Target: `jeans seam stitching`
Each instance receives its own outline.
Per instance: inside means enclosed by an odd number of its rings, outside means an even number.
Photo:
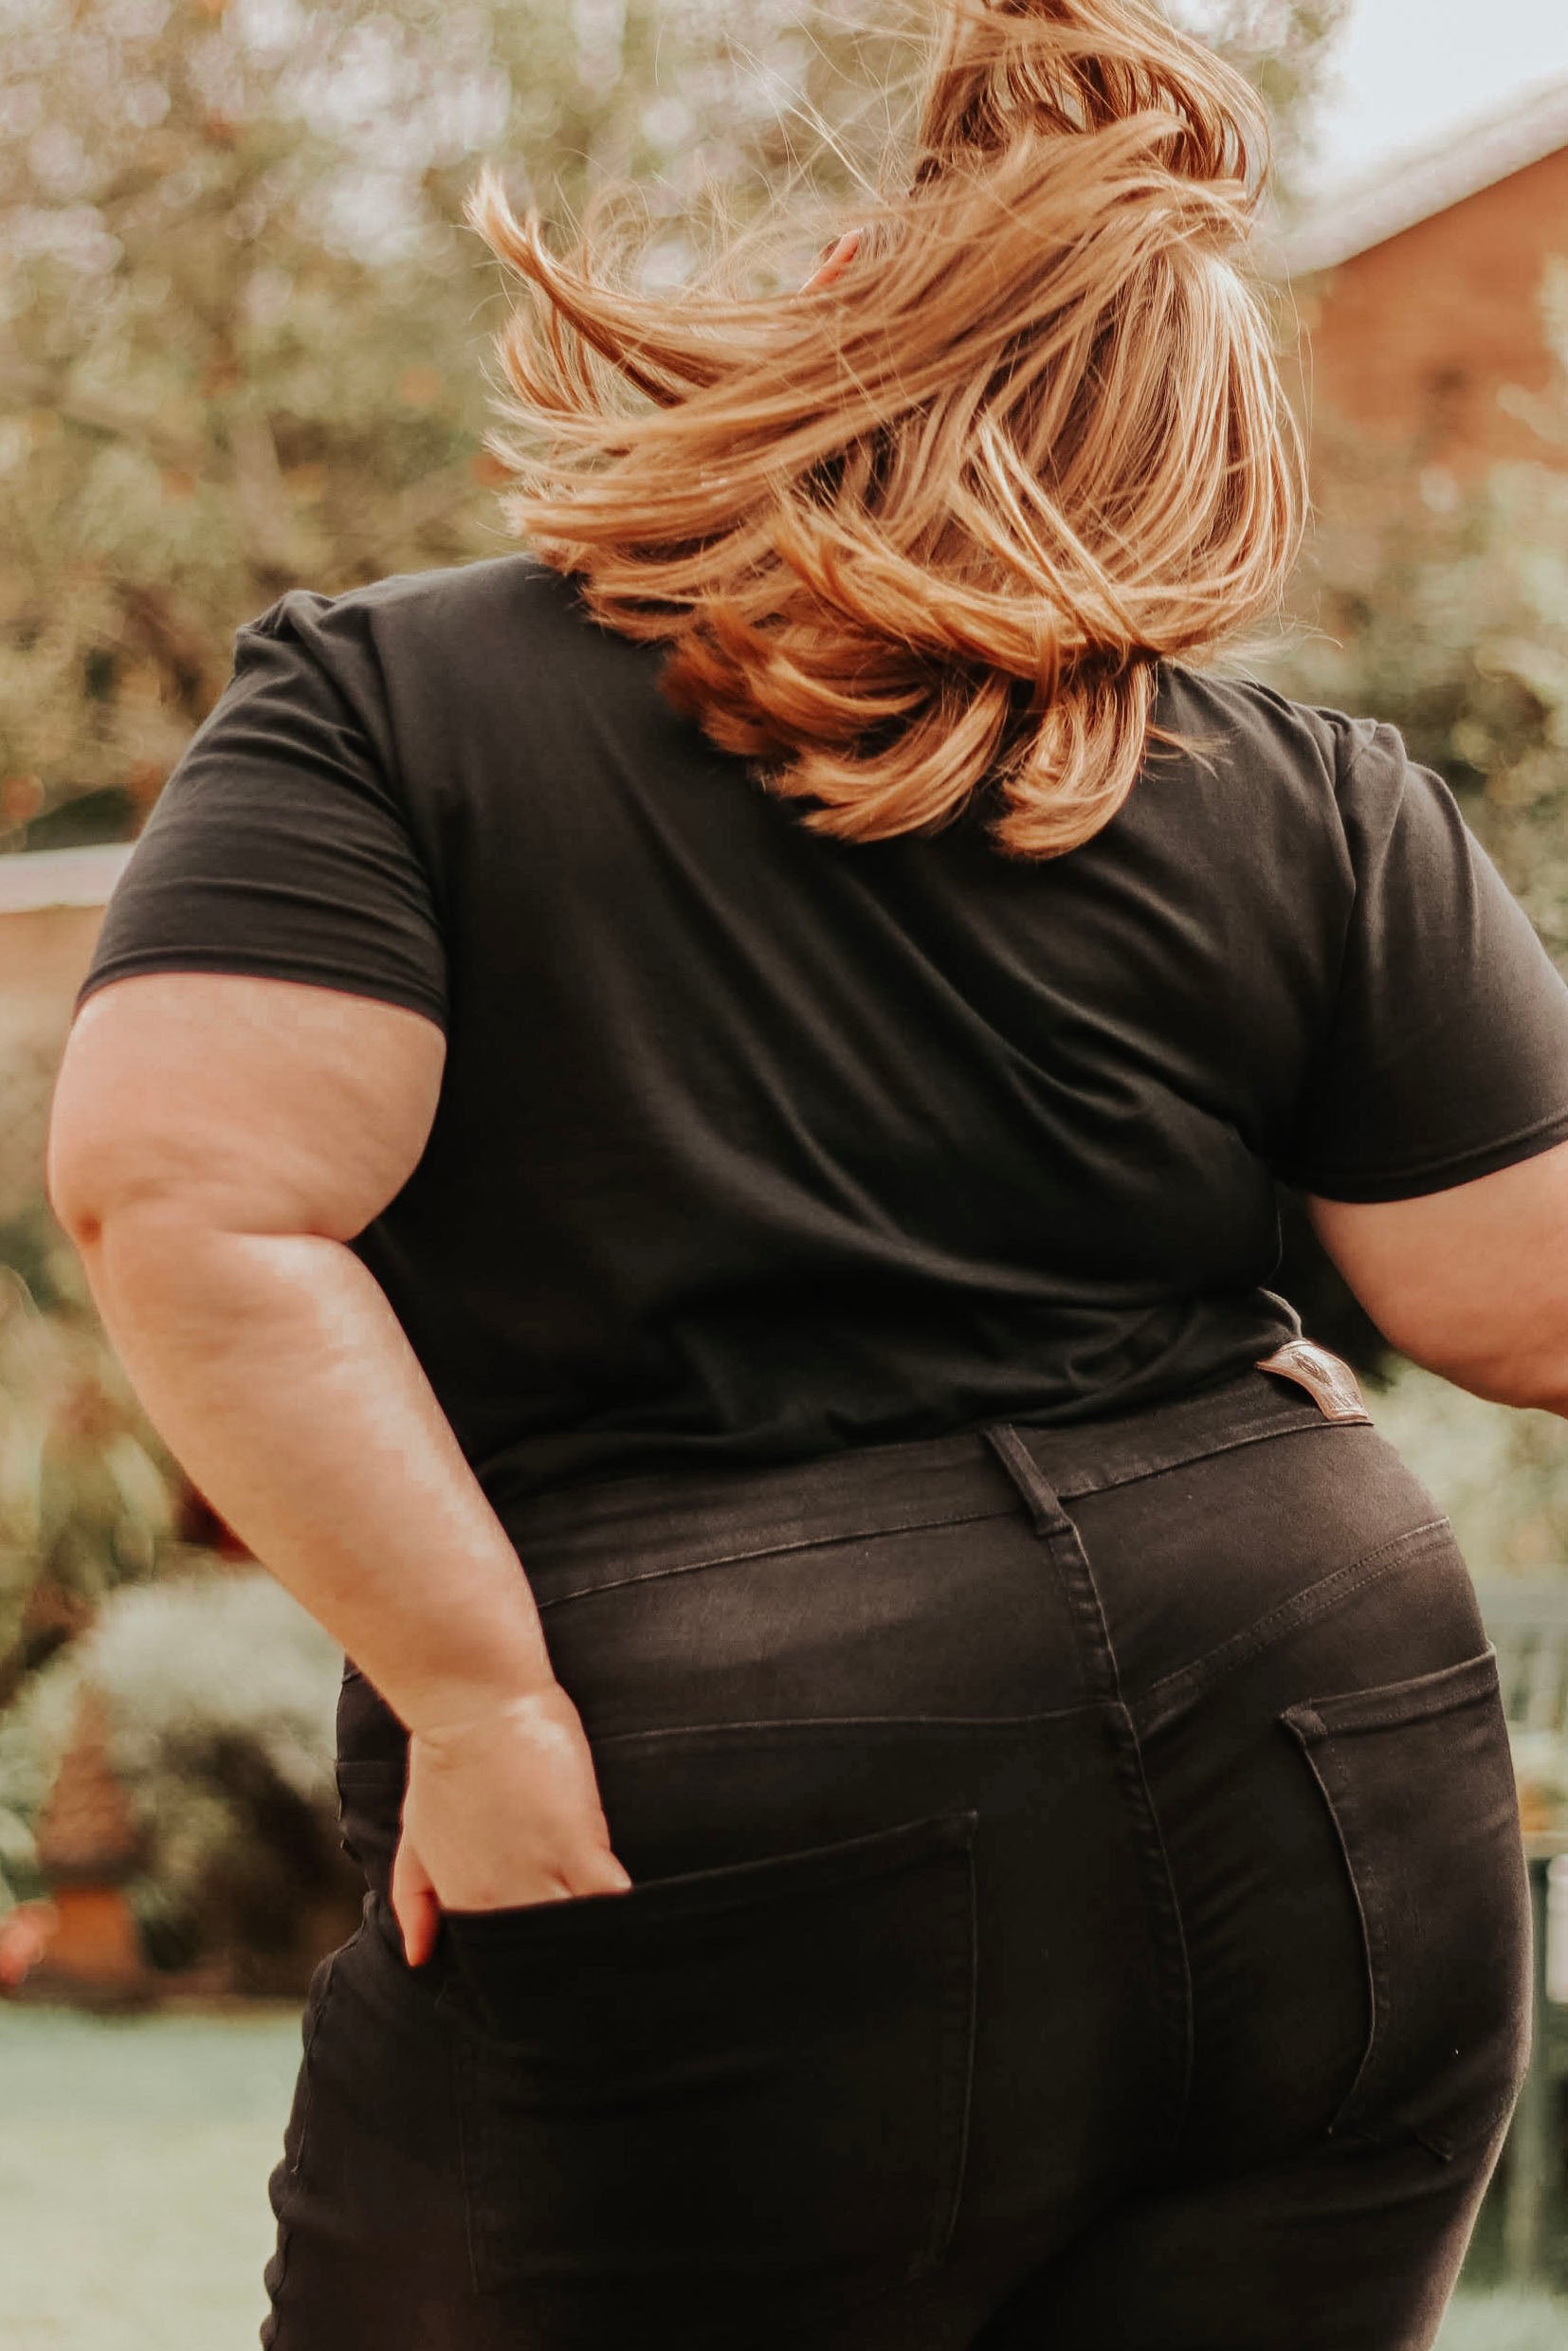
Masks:
[[[1137,1723],[1124,1699],[1113,1635],[1083,1536],[1048,1475],[1013,1426],[1001,1422],[986,1429],[985,1437],[1015,1485],[1067,1605],[1078,1664],[1088,1695],[1105,1707],[1121,1804],[1137,1850],[1148,1905],[1151,1956],[1162,2015],[1158,2053],[1169,2085],[1165,2095],[1167,2150],[1175,2151],[1185,2124],[1194,2069],[1194,2023],[1190,1958],[1173,1871],[1145,1771]]]
[[[1117,1773],[1133,1832],[1158,1888],[1150,1933],[1166,2027],[1175,2027],[1174,2045],[1162,2034],[1161,2057],[1168,2079],[1166,2146],[1174,2152],[1185,2126],[1194,2069],[1194,2016],[1190,1957],[1174,1876],[1144,1765],[1138,1725],[1122,1695],[1120,1666],[1104,1607],[1080,1528],[1059,1504],[1057,1526],[1043,1540],[1067,1593],[1072,1614],[1092,1642],[1093,1667],[1110,1708]]]
[[[964,2003],[958,2024],[964,2059],[957,2100],[959,2121],[952,2174],[952,2193],[947,2200],[947,2217],[931,2247],[931,2263],[940,2262],[952,2244],[969,2170],[969,2132],[974,2112],[974,2088],[975,2085],[975,2033],[978,2030],[978,2016],[975,2013],[975,1979],[978,1976],[978,1906],[975,1903],[975,1858],[973,1840],[964,1847]]]
[[[1137,1706],[1144,1737],[1167,1726],[1188,1703],[1195,1703],[1231,1669],[1273,1645],[1275,1640],[1315,1622],[1343,1599],[1390,1572],[1425,1540],[1449,1528],[1447,1516],[1439,1516],[1401,1534],[1311,1584],[1209,1650],[1153,1683]]]
[[[286,2178],[289,2193],[287,2212],[278,2214],[277,2274],[271,2285],[268,2297],[274,2318],[287,2281],[294,2226],[293,2215],[307,2152],[314,2097],[313,2074],[315,2045],[326,2014],[335,1983],[339,1952],[329,1955],[321,1995],[309,2020],[308,2034],[304,2036],[301,2056],[301,2108],[300,2136],[295,2159],[288,2168]]]
[[[291,2167],[291,2178],[297,2179],[301,2176],[307,2152],[314,2100],[314,2081],[316,2043],[326,2019],[336,1983],[339,1952],[333,1952],[327,1960],[327,1972],[312,2020],[309,2037],[303,2050],[304,2099],[297,2160]]]
[[[1473,1705],[1500,1700],[1496,1645],[1489,1643],[1475,1656],[1397,1686],[1398,1697],[1377,1704],[1360,1703],[1374,1698],[1372,1690],[1321,1697],[1310,1709],[1318,1733],[1328,1738],[1363,1731],[1400,1727],[1437,1719]],[[1345,1704],[1349,1701],[1345,1719],[1330,1721],[1320,1709]],[[1445,1686],[1443,1702],[1431,1704],[1432,1686],[1441,1682]]]
[[[1190,1951],[1171,1864],[1145,1768],[1138,1727],[1128,1707],[1119,1703],[1117,1714],[1123,1736],[1119,1740],[1123,1777],[1131,1783],[1135,1797],[1135,1824],[1146,1855],[1154,1863],[1161,1892],[1153,1931],[1162,1996],[1168,2018],[1176,2027],[1176,2050],[1174,2062],[1167,2055],[1166,2069],[1171,2078],[1170,2115],[1166,2140],[1167,2153],[1176,2150],[1186,2126],[1194,2067],[1194,2020]]]
[[[1292,1418],[1271,1425],[1234,1424],[1219,1437],[1207,1436],[1200,1443],[1195,1432],[1190,1448],[1185,1444],[1177,1450],[1136,1457],[1124,1472],[1113,1472],[1103,1477],[1087,1470],[1080,1475],[1068,1471],[1059,1491],[1066,1501],[1090,1494],[1110,1491],[1146,1481],[1193,1463],[1285,1435],[1372,1425],[1368,1422],[1337,1422],[1326,1420],[1316,1407],[1303,1406],[1304,1418]]]
[[[1283,1718],[1319,1790],[1331,1822],[1360,1926],[1369,2000],[1367,2041],[1354,2076],[1325,2127],[1325,2136],[1350,2143],[1382,2148],[1395,2144],[1405,2132],[1438,2160],[1448,2164],[1469,2145],[1491,2135],[1509,2109],[1509,2096],[1500,2095],[1483,2124],[1457,2141],[1447,2133],[1406,2124],[1381,2128],[1364,2118],[1377,2091],[1379,2065],[1386,2061],[1394,2009],[1390,1991],[1391,1962],[1383,1868],[1371,1848],[1353,1834],[1358,1818],[1356,1778],[1343,1766],[1340,1743],[1370,1731],[1442,1721],[1448,1707],[1430,1714],[1373,1713],[1340,1729],[1308,1704],[1286,1710]],[[1479,1657],[1416,1679],[1424,1683],[1459,1674],[1496,1658],[1491,1646]],[[1465,1697],[1455,1704],[1473,1704],[1474,1697]]]
[[[685,1559],[546,1596],[535,1595],[535,1605],[539,1612],[603,1594],[687,1573],[818,1549],[826,1550],[880,1536],[926,1531],[935,1528],[975,1523],[1012,1515],[1011,1504],[1000,1500],[994,1508],[940,1513],[932,1516],[845,1530],[784,1542],[769,1541],[751,1548]]]
[[[915,1728],[934,1734],[958,1734],[982,1729],[1017,1729],[1053,1722],[1099,1711],[1103,1700],[1023,1715],[949,1716],[893,1715],[857,1716],[809,1716],[779,1718],[735,1718],[717,1722],[678,1723],[613,1731],[593,1730],[593,1748],[634,1740],[654,1740],[667,1738],[710,1736],[720,1739],[731,1733],[777,1733],[777,1743],[794,1744],[801,1733],[829,1730],[849,1730],[863,1735],[869,1731]]]
[[[1380,2040],[1386,2047],[1386,1996],[1382,1982],[1377,1934],[1367,1908],[1366,1878],[1358,1870],[1351,1854],[1340,1812],[1313,1748],[1320,1742],[1291,1722],[1285,1718],[1320,1794],[1331,1825],[1358,1924],[1368,2013],[1366,2039],[1354,2072],[1324,2128],[1324,2137],[1356,2139],[1354,2117],[1358,2094],[1372,2067]]]

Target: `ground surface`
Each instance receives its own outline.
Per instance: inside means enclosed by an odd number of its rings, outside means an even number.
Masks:
[[[299,2015],[282,2007],[231,2015],[100,2019],[52,2010],[0,2006],[0,2343],[15,2351],[254,2351],[264,2301],[260,2280],[274,2233],[264,2183],[278,2154],[300,2053]]]
[[[232,2014],[98,2019],[59,2011],[0,2006],[0,2340],[8,2351],[253,2351],[264,2305],[260,2275],[273,2240],[264,2183],[278,2154],[300,2052],[298,2014],[277,2007]],[[1444,2329],[1440,2351],[1568,2351],[1568,2305],[1500,2296],[1457,2302]]]

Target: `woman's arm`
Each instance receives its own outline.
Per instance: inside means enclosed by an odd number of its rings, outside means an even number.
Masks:
[[[1384,1337],[1411,1358],[1478,1395],[1515,1406],[1538,1407],[1568,1417],[1568,1144],[1559,1144],[1494,1173],[1426,1195],[1381,1203],[1353,1203],[1309,1197],[1307,1211],[1326,1251]]]
[[[412,1959],[433,1941],[435,1900],[475,1908],[625,1886],[609,1845],[586,1741],[574,1708],[555,1682],[528,1584],[380,1288],[345,1244],[388,1205],[418,1162],[435,1111],[445,1050],[436,1024],[400,1007],[323,988],[227,974],[157,973],[114,981],[87,1000],[70,1034],[55,1095],[48,1147],[49,1199],[79,1250],[104,1322],[149,1416],[202,1492],[259,1558],[353,1656],[410,1731],[410,1784],[393,1900]]]

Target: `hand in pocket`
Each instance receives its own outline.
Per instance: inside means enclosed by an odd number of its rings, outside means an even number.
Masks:
[[[481,1708],[473,1718],[410,1736],[401,1832],[392,1874],[392,1902],[410,1965],[421,1965],[431,1956],[442,1910],[481,1911],[627,1890],[632,1881],[611,1850],[591,1751],[576,1707],[557,1683]]]

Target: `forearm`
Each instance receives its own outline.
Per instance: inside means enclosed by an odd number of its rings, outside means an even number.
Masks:
[[[383,1293],[348,1247],[316,1235],[239,1233],[203,1229],[166,1202],[112,1215],[96,1234],[76,1236],[100,1313],[150,1419],[203,1494],[259,1559],[352,1656],[410,1730],[430,1729],[553,1678],[537,1613],[514,1549],[483,1494]]]

